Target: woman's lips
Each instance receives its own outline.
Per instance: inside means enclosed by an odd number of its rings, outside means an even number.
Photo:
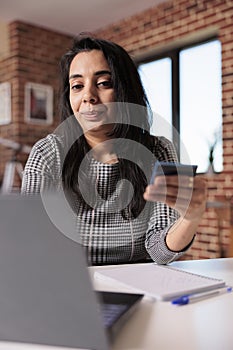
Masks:
[[[99,119],[101,115],[104,112],[102,111],[82,111],[84,112],[80,112],[80,115],[86,119],[89,120],[95,120]]]

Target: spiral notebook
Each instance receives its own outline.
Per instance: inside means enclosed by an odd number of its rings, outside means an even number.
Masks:
[[[158,265],[154,263],[146,263],[148,264],[140,265],[136,264],[128,266],[106,269],[95,272],[95,278],[108,282],[117,282],[117,283],[131,288],[135,291],[143,293],[148,296],[154,297],[156,299],[165,301],[169,301],[182,295],[202,292],[217,289],[225,286],[225,282],[223,280],[185,271],[166,265]]]

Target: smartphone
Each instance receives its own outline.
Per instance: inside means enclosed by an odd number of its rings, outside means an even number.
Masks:
[[[194,176],[196,175],[197,165],[193,165],[185,164],[170,162],[161,162],[157,161],[154,166],[150,182],[152,185],[156,176],[167,175],[181,175]]]

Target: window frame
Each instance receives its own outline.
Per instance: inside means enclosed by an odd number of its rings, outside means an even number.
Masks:
[[[173,125],[172,140],[177,151],[178,159],[180,160],[180,106],[180,52],[187,49],[204,44],[217,40],[220,41],[218,35],[211,35],[206,38],[193,40],[189,42],[184,43],[171,48],[171,47],[160,51],[156,53],[149,53],[141,58],[135,59],[135,63],[138,69],[140,65],[166,58],[171,58],[171,65],[172,69],[171,76],[172,77],[171,86],[172,114],[172,127]]]

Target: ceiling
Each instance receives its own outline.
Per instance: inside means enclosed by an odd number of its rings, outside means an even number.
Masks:
[[[33,24],[64,33],[74,35],[83,31],[95,31],[108,25],[141,12],[151,7],[153,7],[167,0],[82,0],[30,0],[18,0],[14,1],[10,0],[0,0],[0,21],[7,23],[16,20],[26,21]]]

